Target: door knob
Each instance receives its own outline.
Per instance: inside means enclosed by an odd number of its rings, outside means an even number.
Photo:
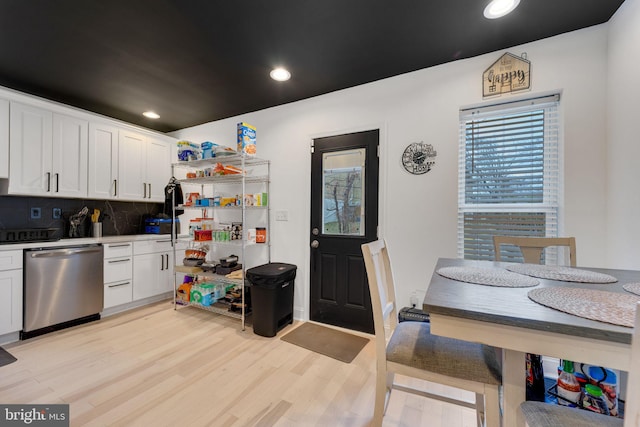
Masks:
[[[315,249],[319,247],[319,242],[317,240],[313,240],[311,243],[311,248]]]

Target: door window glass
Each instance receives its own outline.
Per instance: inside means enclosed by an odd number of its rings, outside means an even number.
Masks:
[[[365,163],[366,149],[361,148],[352,150],[330,152],[323,154],[322,164],[323,172],[323,217],[322,226],[323,234],[338,235],[363,236],[365,231],[364,216],[364,195]]]

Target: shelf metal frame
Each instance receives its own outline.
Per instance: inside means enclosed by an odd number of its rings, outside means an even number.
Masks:
[[[250,156],[238,154],[234,155],[228,155],[207,159],[177,162],[172,164],[172,176],[175,176],[175,168],[186,168],[191,169],[212,166],[216,163],[224,163],[228,165],[239,166],[244,172],[240,174],[226,175],[215,175],[195,178],[177,179],[176,182],[187,184],[200,184],[204,195],[204,185],[227,184],[242,184],[242,206],[176,206],[175,191],[172,192],[172,224],[176,222],[176,209],[198,209],[204,212],[208,209],[221,210],[242,209],[243,240],[224,242],[211,242],[217,245],[227,245],[241,246],[243,279],[228,279],[219,275],[203,272],[184,272],[195,276],[210,277],[214,280],[224,283],[234,284],[241,287],[242,303],[241,313],[229,311],[228,308],[223,309],[216,305],[206,306],[192,302],[178,301],[176,296],[178,287],[176,274],[181,272],[178,263],[175,246],[178,241],[191,240],[175,234],[175,227],[171,227],[171,240],[173,249],[174,281],[174,290],[173,294],[174,310],[177,310],[177,306],[191,306],[219,314],[240,319],[244,332],[246,323],[245,294],[246,268],[246,249],[248,245],[246,241],[247,223],[246,213],[248,209],[266,209],[267,214],[266,225],[270,226],[270,202],[265,206],[245,206],[244,201],[246,193],[246,184],[266,183],[266,192],[269,193],[270,161]],[[246,173],[246,167],[267,166],[267,175],[255,176]],[[267,262],[271,262],[270,239],[265,244],[259,244],[267,247]]]
[[[231,311],[227,308],[222,308],[216,305],[216,303],[210,306],[206,306],[201,304],[191,302],[177,301],[176,305],[187,307],[196,307],[196,308],[212,312],[218,314],[238,319],[244,322],[246,315],[243,310],[241,313]]]

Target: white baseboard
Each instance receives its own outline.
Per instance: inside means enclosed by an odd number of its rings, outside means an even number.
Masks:
[[[153,303],[158,301],[167,300],[172,298],[173,293],[174,292],[171,291],[151,297],[150,297],[134,301],[120,305],[104,309],[101,313],[101,317],[106,317],[129,310]]]
[[[19,341],[19,335],[20,337],[19,330],[15,332],[8,333],[6,334],[0,335],[0,345],[8,344],[14,342]]]

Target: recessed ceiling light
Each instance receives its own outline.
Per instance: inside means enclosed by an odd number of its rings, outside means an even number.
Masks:
[[[291,75],[291,73],[287,70],[283,68],[274,68],[270,73],[270,77],[275,80],[278,81],[286,81],[290,79]]]
[[[489,19],[494,19],[499,18],[506,15],[515,9],[519,5],[520,0],[493,0],[484,8],[484,16]]]
[[[157,119],[161,117],[156,113],[152,111],[147,111],[143,113],[144,116],[148,118],[155,119]]]

